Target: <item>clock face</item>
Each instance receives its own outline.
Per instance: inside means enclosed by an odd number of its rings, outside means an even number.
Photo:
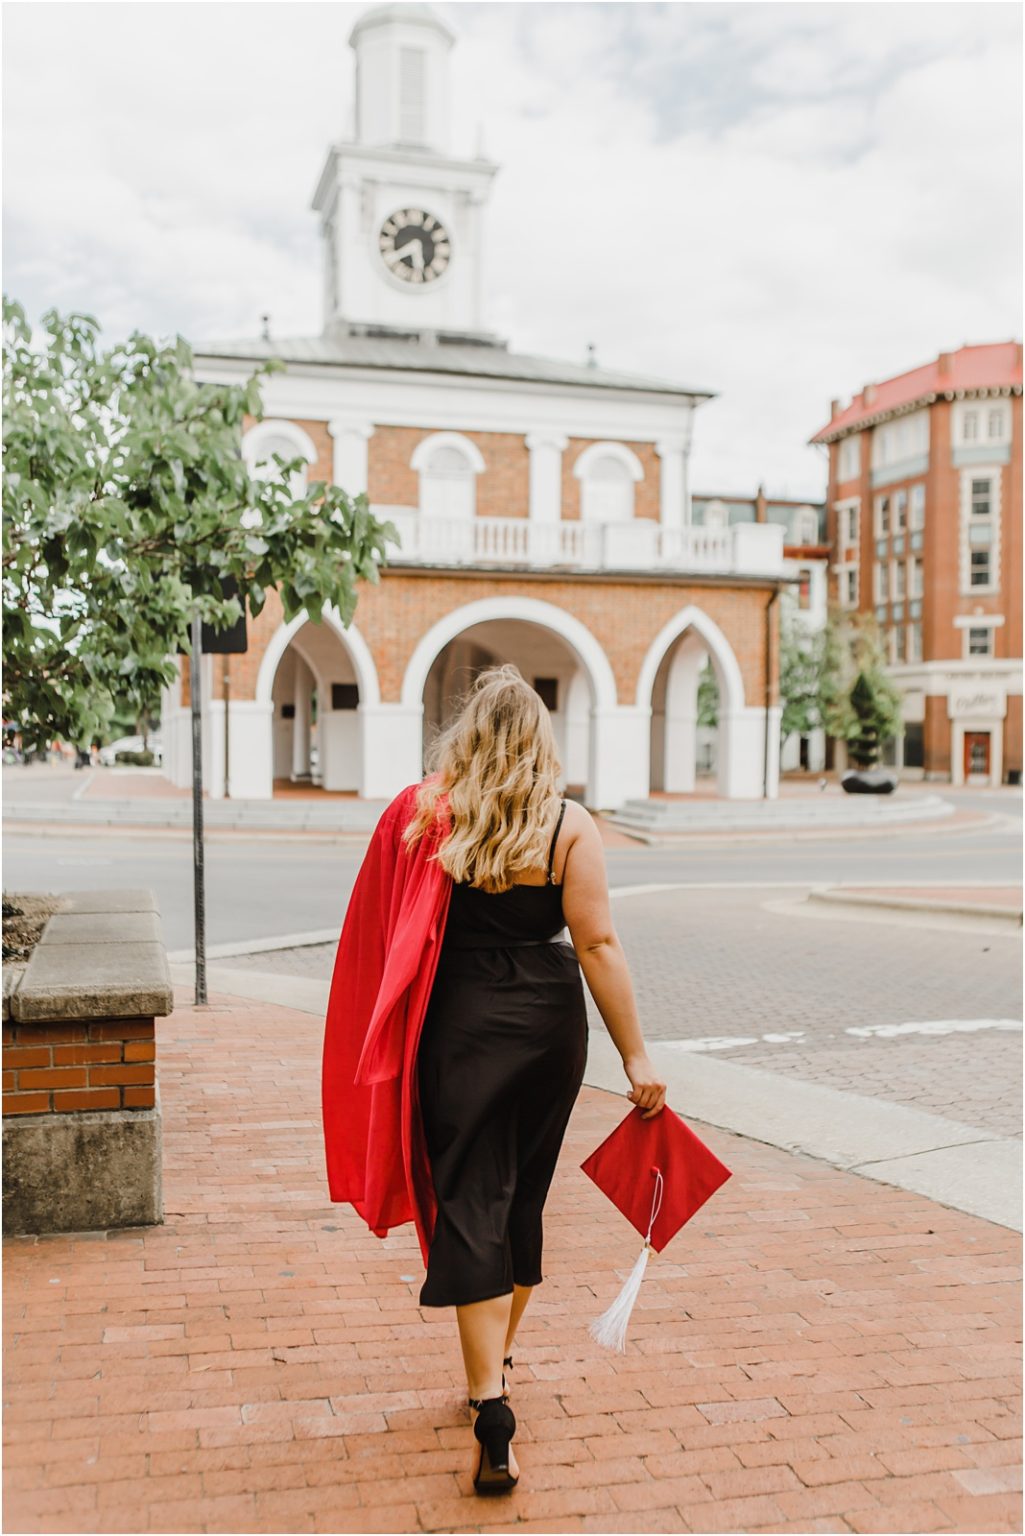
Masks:
[[[421,209],[405,208],[395,212],[383,223],[378,238],[379,251],[388,269],[397,278],[413,286],[428,284],[441,276],[449,264],[451,252],[448,232],[435,216]]]

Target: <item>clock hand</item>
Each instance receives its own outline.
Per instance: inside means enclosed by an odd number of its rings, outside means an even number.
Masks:
[[[419,259],[419,267],[423,268],[423,256],[422,245],[418,238],[414,237],[401,247],[395,248],[391,254],[393,264],[404,258],[408,254],[412,256],[414,266]]]

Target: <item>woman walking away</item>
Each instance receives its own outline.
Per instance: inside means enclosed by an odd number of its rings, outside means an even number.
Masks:
[[[400,794],[381,819],[354,890],[339,945],[324,1039],[324,1121],[332,1199],[350,1201],[379,1236],[401,1221],[415,1219],[427,1273],[418,1298],[421,1307],[455,1307],[474,1433],[473,1482],[478,1494],[509,1491],[519,1480],[508,1379],[516,1331],[534,1286],[542,1282],[543,1209],[587,1061],[587,1021],[581,972],[622,1058],[631,1100],[650,1118],[664,1108],[665,1088],[646,1052],[623,951],[612,924],[601,838],[588,812],[558,794],[560,770],[548,709],[514,667],[504,665],[481,673],[456,720],[435,744],[431,776]]]

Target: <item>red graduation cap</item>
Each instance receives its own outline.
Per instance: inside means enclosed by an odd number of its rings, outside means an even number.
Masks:
[[[731,1175],[731,1171],[666,1104],[658,1114],[646,1119],[642,1108],[636,1105],[580,1166],[644,1237],[644,1246],[630,1276],[610,1309],[592,1324],[589,1332],[602,1344],[624,1351],[626,1328],[644,1274],[650,1249],[661,1252],[675,1234]]]

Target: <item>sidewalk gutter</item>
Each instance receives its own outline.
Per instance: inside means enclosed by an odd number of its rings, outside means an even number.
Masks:
[[[1022,1231],[1022,1143],[1016,1139],[994,1137],[973,1126],[889,1102],[802,1081],[690,1051],[671,1041],[650,1041],[648,1052],[667,1082],[667,1102],[680,1115],[913,1192],[1016,1231]],[[244,970],[214,964],[206,971],[210,993],[256,999],[324,1017],[330,982]],[[618,1051],[604,1029],[590,1029],[584,1084],[624,1096],[624,1117],[628,1111],[627,1084]],[[193,982],[193,967],[177,962],[170,967],[174,984],[187,987]]]

